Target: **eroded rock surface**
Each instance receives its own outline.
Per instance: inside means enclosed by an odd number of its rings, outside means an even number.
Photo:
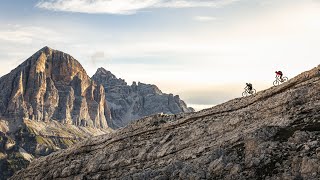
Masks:
[[[138,85],[135,81],[130,87],[123,79],[119,78],[119,79],[109,71],[108,71],[103,68],[99,68],[95,74],[92,78],[95,81],[103,85],[106,92],[106,99],[110,106],[111,113],[113,121],[115,127],[124,127],[129,123],[140,118],[158,113],[173,114],[185,113],[194,112],[194,109],[187,107],[186,103],[177,95],[175,96],[172,94],[165,94],[155,85],[146,84],[138,82]]]
[[[320,156],[320,76],[318,67],[301,74],[282,85],[265,90],[247,98],[238,98],[206,110],[181,116],[166,116],[156,115],[142,119],[131,124],[127,127],[110,134],[91,138],[78,144],[73,147],[33,161],[27,168],[15,174],[12,179],[162,179],[286,179],[290,180],[297,179],[320,179],[320,170],[319,166]]]

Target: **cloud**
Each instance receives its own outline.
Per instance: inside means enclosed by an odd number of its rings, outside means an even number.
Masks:
[[[237,0],[166,0],[168,1],[163,0],[159,0],[159,3],[156,4],[155,7],[159,7],[176,8],[183,8],[202,7],[218,7],[229,4]]]
[[[99,67],[103,64],[108,63],[106,62],[110,63],[110,57],[109,57],[102,51],[96,51],[98,52],[94,52],[91,56],[89,63],[90,67],[95,68]]]
[[[0,41],[23,44],[30,44],[38,40],[48,40],[48,38],[52,41],[62,41],[61,37],[60,39],[58,33],[50,29],[42,27],[34,26],[28,26],[12,25],[8,25],[5,30],[0,29]]]
[[[204,22],[206,22],[216,20],[216,17],[208,16],[195,16],[193,19],[197,21]]]
[[[205,7],[218,7],[226,5],[239,0],[42,0],[36,4],[36,7],[49,10],[57,11],[74,12],[96,14],[103,14],[101,13],[110,14],[122,14],[124,15],[137,13],[139,11],[144,9],[159,8],[182,8]]]
[[[8,73],[12,69],[20,64],[36,51],[45,46],[49,46],[53,48],[63,48],[64,44],[70,43],[70,38],[66,35],[51,28],[43,26],[34,26],[14,24],[0,24],[0,64],[1,62],[0,73],[2,75]]]

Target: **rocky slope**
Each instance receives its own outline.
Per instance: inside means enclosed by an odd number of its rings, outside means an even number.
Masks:
[[[140,83],[140,81],[137,85],[135,81],[130,87],[123,79],[119,79],[109,71],[108,71],[103,68],[99,68],[95,74],[92,78],[95,81],[103,85],[106,92],[106,98],[109,104],[113,121],[116,127],[124,127],[129,123],[142,117],[160,113],[170,114],[174,114],[194,112],[193,108],[188,108],[185,102],[180,99],[178,95],[167,94],[163,93],[157,86],[148,84]]]
[[[320,179],[320,82],[320,66],[309,71],[301,74],[282,85],[265,90],[247,98],[239,98],[200,112],[179,116],[164,116],[158,115],[139,120],[114,133],[92,138],[82,142],[73,147],[33,161],[27,168],[17,173],[12,179],[51,179],[55,178],[64,179],[289,179]]]
[[[69,55],[59,51],[44,47],[8,74],[0,78],[0,179],[4,179],[12,175],[15,171],[27,166],[33,158],[49,154],[54,151],[68,147],[79,141],[91,136],[104,134],[110,131],[108,124],[111,120],[110,111],[106,103],[104,88],[91,80],[79,62]]]

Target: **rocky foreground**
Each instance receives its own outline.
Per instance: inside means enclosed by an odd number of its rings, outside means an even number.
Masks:
[[[25,169],[15,174],[11,179],[133,179],[289,179],[320,179],[320,75],[318,67],[301,74],[282,85],[268,89],[246,98],[238,98],[212,108],[180,117],[174,116],[153,116],[138,121],[114,133],[88,139],[66,150],[60,151],[34,161]]]

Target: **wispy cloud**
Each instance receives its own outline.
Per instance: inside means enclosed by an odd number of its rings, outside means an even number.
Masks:
[[[69,37],[53,29],[43,26],[34,26],[14,24],[0,24],[0,61],[1,65],[0,70],[0,75],[6,74],[10,70],[14,68],[20,64],[31,55],[38,50],[44,46],[57,47],[61,47],[65,44],[70,42]]]
[[[204,22],[206,22],[216,20],[216,17],[208,16],[195,16],[193,19],[197,21]]]
[[[49,39],[52,41],[59,41],[63,39],[59,38],[59,34],[56,32],[50,29],[44,27],[32,26],[9,25],[8,25],[6,30],[0,29],[0,43],[5,42],[9,42],[23,44],[30,44],[35,41],[40,40],[44,40]]]
[[[109,63],[111,59],[107,54],[104,53],[106,52],[101,51],[97,51],[95,52],[91,55],[91,59],[90,57],[88,64],[89,62],[90,67],[95,68],[96,68],[102,64]]]
[[[36,4],[36,7],[56,11],[76,12],[85,13],[90,13],[95,14],[95,13],[118,14],[132,14],[136,13],[141,10],[145,9],[158,8],[181,8],[204,7],[218,7],[226,5],[239,0],[42,0]]]

